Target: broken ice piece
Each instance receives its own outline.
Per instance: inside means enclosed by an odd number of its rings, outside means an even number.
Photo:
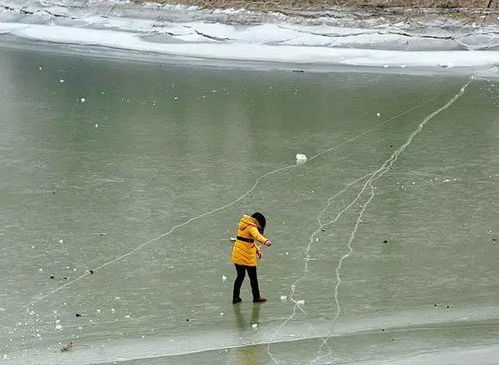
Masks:
[[[380,117],[381,115],[382,114],[378,112],[376,115],[378,116],[376,117]]]
[[[234,242],[235,240],[236,242],[236,238],[234,237],[230,237],[230,241]]]
[[[282,301],[286,301],[287,297],[288,296],[281,295],[280,298]]]
[[[307,160],[307,159],[306,155],[298,153],[297,152],[296,157],[297,164],[302,164],[306,162]]]
[[[82,97],[80,100],[81,103],[85,103],[86,99],[87,98]]]
[[[224,283],[227,279],[228,278],[224,275],[222,275],[221,278]]]
[[[255,322],[253,325],[252,323],[252,328],[255,329],[257,329],[258,326]]]
[[[299,305],[304,305],[305,301],[303,300],[298,300],[296,303]]]
[[[62,244],[64,242],[63,239],[59,239],[59,241],[58,242]]]
[[[98,124],[96,122],[95,124],[95,128],[98,128]],[[101,235],[102,235],[102,234],[101,233]]]

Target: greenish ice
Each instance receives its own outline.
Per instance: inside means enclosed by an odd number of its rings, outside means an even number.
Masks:
[[[7,364],[499,364],[499,80],[474,78],[464,73],[417,74],[347,69],[318,72],[194,64],[184,60],[132,60],[9,47],[0,48],[0,358]],[[243,285],[241,305],[231,305],[235,270],[229,259],[237,222],[244,213],[265,213],[271,248],[264,247],[258,270],[260,288],[268,303],[252,304],[248,278]],[[298,152],[309,158],[297,164]]]

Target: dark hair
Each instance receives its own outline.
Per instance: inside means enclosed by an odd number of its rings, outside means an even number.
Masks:
[[[259,232],[263,235],[266,224],[266,219],[264,215],[258,212],[255,212],[255,213],[250,216],[254,218],[257,220],[257,221],[259,225]]]

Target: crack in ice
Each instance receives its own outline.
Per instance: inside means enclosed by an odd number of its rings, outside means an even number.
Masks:
[[[310,259],[310,251],[313,244],[313,239],[323,228],[335,223],[342,216],[344,212],[348,211],[352,205],[356,203],[360,198],[360,194],[348,205],[339,212],[335,218],[326,223],[322,223],[322,217],[325,212],[331,205],[338,196],[347,191],[350,187],[372,175],[372,173],[369,173],[349,183],[344,189],[327,199],[327,202],[320,212],[317,219],[319,226],[312,234],[310,238],[307,246],[304,250],[304,262],[305,260],[304,274],[290,285],[290,291],[289,298],[294,304],[291,315],[278,327],[272,338],[275,338],[281,329],[295,317],[298,308],[308,319],[307,312],[303,309],[298,301],[294,299],[296,285],[305,277],[308,272],[308,267]],[[326,153],[352,142],[361,137],[373,131],[395,119],[405,115],[422,106],[436,99],[436,97],[432,98],[405,111],[377,124],[377,125],[344,142],[322,151],[312,156],[308,160],[309,162]],[[277,364],[278,362],[273,355],[270,349],[273,342],[269,342],[267,349],[267,353],[272,360]],[[309,323],[309,324],[317,335],[317,332],[313,326]],[[329,349],[329,353],[332,353],[327,344],[324,345]]]
[[[311,325],[308,320],[308,316],[306,312],[302,307],[300,301],[294,299],[296,286],[303,280],[308,272],[308,262],[310,261],[310,257],[309,253],[312,246],[315,235],[320,232],[322,228],[330,224],[331,222],[324,224],[321,223],[321,218],[324,213],[332,203],[336,197],[347,191],[352,186],[366,178],[368,175],[362,177],[355,180],[350,183],[343,189],[328,199],[325,206],[318,215],[317,220],[319,224],[319,228],[315,231],[314,231],[310,237],[309,242],[305,250],[305,254],[304,261],[305,261],[304,274],[290,285],[290,291],[289,298],[294,304],[292,313],[277,329],[272,338],[275,338],[281,329],[295,317],[297,308],[304,314],[308,324],[319,338],[321,337],[313,325]],[[269,342],[267,349],[267,353],[272,360],[276,363],[278,363],[270,350],[272,342]]]
[[[341,308],[339,300],[339,289],[342,283],[341,276],[341,271],[343,263],[353,252],[352,244],[355,238],[359,226],[362,221],[363,216],[367,208],[375,196],[375,189],[372,183],[388,172],[393,165],[398,159],[399,155],[411,144],[413,140],[422,130],[427,123],[434,117],[454,104],[464,93],[466,89],[472,81],[472,77],[449,102],[427,116],[419,123],[417,127],[409,136],[406,142],[389,157],[378,169],[371,173],[369,178],[365,183],[352,204],[356,201],[363,195],[368,187],[370,191],[369,197],[363,205],[355,223],[354,228],[351,233],[347,245],[348,252],[341,257],[335,271],[337,281],[334,290],[334,299],[337,310],[330,330],[327,336],[323,340],[318,352],[319,353],[325,345],[329,349],[327,342],[331,337],[335,329],[338,320],[341,314]],[[332,356],[331,351],[327,356]],[[315,359],[319,358],[318,354]]]

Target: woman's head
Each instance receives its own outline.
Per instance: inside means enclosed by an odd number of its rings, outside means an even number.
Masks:
[[[266,224],[266,219],[264,215],[258,212],[256,212],[250,216],[254,218],[257,220],[259,227],[259,232],[263,235]]]

